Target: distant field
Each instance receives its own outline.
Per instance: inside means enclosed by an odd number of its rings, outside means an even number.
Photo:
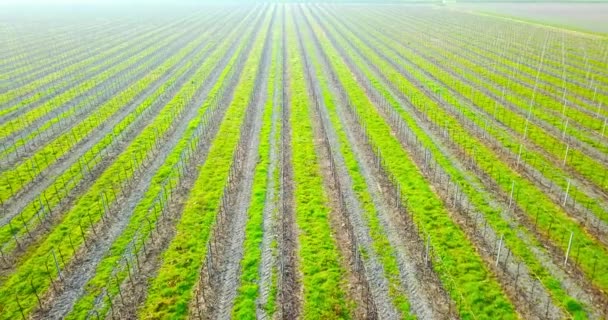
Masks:
[[[595,32],[599,32],[608,33],[608,3],[474,3],[469,3],[465,4],[456,4],[455,7],[476,11],[503,15],[526,20],[532,20],[544,23],[567,26],[579,29],[583,29]]]
[[[431,5],[408,5],[259,3],[160,8],[116,7],[27,12],[0,12],[0,319],[490,319],[608,319],[608,41],[601,36]]]

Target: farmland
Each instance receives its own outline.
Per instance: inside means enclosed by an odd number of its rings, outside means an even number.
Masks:
[[[608,319],[608,36],[602,30],[569,29],[552,20],[551,26],[478,10],[479,5],[334,4],[330,3],[244,3],[119,10],[110,6],[98,11],[0,12],[0,319],[498,319]]]

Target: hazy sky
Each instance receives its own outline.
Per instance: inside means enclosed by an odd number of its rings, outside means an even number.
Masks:
[[[20,4],[35,5],[58,4],[62,4],[93,3],[101,3],[104,1],[94,0],[0,0],[0,4]]]
[[[72,5],[86,5],[90,4],[99,5],[105,5],[128,4],[158,4],[163,3],[186,2],[190,1],[183,1],[151,0],[0,0],[0,5],[34,5],[38,6],[53,5],[63,5],[67,4]]]

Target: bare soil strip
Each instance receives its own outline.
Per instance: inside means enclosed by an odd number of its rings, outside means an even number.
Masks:
[[[291,68],[287,61],[287,46],[285,24],[286,13],[283,5],[281,16],[283,57],[282,96],[283,107],[282,111],[282,126],[283,135],[281,136],[280,149],[281,156],[280,163],[281,177],[279,221],[278,233],[279,257],[278,292],[277,303],[279,307],[277,318],[286,320],[295,319],[300,315],[302,304],[302,291],[301,276],[298,266],[298,233],[295,218],[294,187],[293,183],[294,177],[292,159],[292,131],[289,119],[291,113],[289,89],[289,72]]]
[[[277,56],[273,57],[276,67],[275,78],[268,81],[274,81],[274,90],[272,98],[272,108],[269,159],[269,167],[267,175],[266,197],[264,206],[262,231],[263,231],[261,260],[259,268],[259,288],[258,297],[256,303],[256,318],[265,320],[270,318],[266,308],[269,301],[273,284],[273,275],[277,272],[278,264],[277,266],[278,259],[276,249],[272,247],[277,240],[277,215],[279,208],[279,191],[281,187],[281,180],[275,180],[275,176],[278,172],[279,168],[279,157],[280,139],[282,132],[280,125],[280,119],[283,101],[280,92],[282,81],[282,68],[283,58],[280,50]]]

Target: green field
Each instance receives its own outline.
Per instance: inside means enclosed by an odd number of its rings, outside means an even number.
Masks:
[[[0,15],[0,319],[465,319],[606,319],[608,313],[608,33],[594,19],[603,15],[606,5],[525,4],[294,3],[243,2],[145,6],[60,6],[45,10],[34,7],[7,7]],[[551,6],[573,8],[569,16]]]

